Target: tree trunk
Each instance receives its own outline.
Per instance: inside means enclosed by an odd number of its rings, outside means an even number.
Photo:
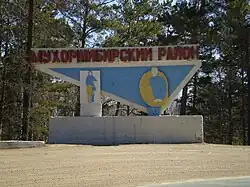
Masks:
[[[27,132],[31,135],[29,135],[29,139],[32,141],[34,141],[34,128],[33,124],[30,124],[29,128],[30,128],[29,132]],[[32,96],[31,95],[30,104],[30,108],[34,107],[33,106]]]
[[[244,71],[243,64],[242,62],[241,75],[241,105],[240,116],[241,120],[242,132],[243,145],[246,145],[246,131],[245,116],[245,98],[244,100],[245,95],[244,92],[245,94],[244,83]]]
[[[219,129],[220,143],[223,144],[224,144],[223,128],[223,110],[224,112],[223,108],[222,103],[224,99],[224,96],[222,92],[221,91],[223,86],[222,85],[222,78],[221,71],[220,69],[218,73],[219,81],[219,92],[217,92],[219,96],[220,100],[218,109],[219,109],[218,119],[219,123],[219,127],[220,125]]]
[[[250,145],[250,67],[248,67],[247,70],[248,85],[248,145]]]
[[[87,20],[89,13],[89,0],[86,0],[83,2],[85,10],[84,12],[83,19],[82,33],[81,40],[81,48],[84,48],[86,43],[86,38],[87,38],[86,34],[87,28]],[[80,88],[81,87],[77,86],[76,91],[77,95],[77,99],[75,109],[75,116],[80,116],[80,105],[81,107],[80,98]],[[84,3],[85,1],[85,5]]]
[[[198,74],[199,73],[195,73],[193,81],[193,95],[192,112],[195,113],[196,113],[197,109],[196,111],[196,106],[197,90]],[[205,11],[204,6],[205,8],[205,0],[198,0],[196,3],[197,6],[198,4],[198,8],[200,3],[200,9],[197,11],[199,11],[200,21],[201,22],[203,17],[204,17],[206,12]],[[194,41],[194,43],[198,42],[199,43],[201,39],[201,31],[202,33],[201,23],[200,23],[196,30],[196,34],[195,32],[193,36],[192,40],[193,38],[192,44]]]
[[[75,112],[74,116],[80,116],[80,88],[78,85],[76,88],[76,92],[77,96],[75,108]]]
[[[120,102],[117,102],[115,114],[115,116],[118,116],[120,108]]]
[[[246,37],[245,52],[245,60],[246,58],[245,62],[248,66],[247,65],[247,70],[248,86],[248,145],[250,145],[250,62],[249,47],[250,39],[250,35],[248,31],[248,29],[246,29]]]
[[[197,90],[197,81],[198,77],[197,72],[194,76],[194,80],[193,85],[194,83],[193,94],[193,104],[192,106],[193,110],[192,108],[193,113],[196,113],[196,104]]]
[[[4,55],[2,62],[3,65],[2,78],[1,96],[0,101],[0,140],[2,140],[3,126],[3,114],[5,95],[5,90],[6,86],[5,82],[7,77],[6,76],[6,62],[7,62],[9,58],[6,59],[8,51],[8,46],[6,43],[4,50]],[[0,48],[1,50],[1,45]]]
[[[130,106],[127,105],[127,108],[126,113],[128,117],[130,114]]]
[[[4,105],[5,93],[5,88],[6,72],[6,68],[4,64],[3,68],[2,81],[1,95],[0,102],[0,140],[2,140],[3,126],[3,109]]]
[[[188,83],[183,89],[182,93],[181,102],[180,115],[186,115],[186,111],[187,97],[188,87]]]
[[[228,134],[228,144],[231,145],[233,144],[233,129],[232,114],[232,89],[231,90],[232,86],[231,83],[232,79],[231,72],[232,74],[231,70],[229,70],[230,72],[229,71],[230,75],[229,85],[228,94],[228,116],[229,114],[228,119],[229,123]]]
[[[26,56],[25,60],[27,60],[28,69],[27,72],[24,77],[24,84],[25,84],[24,88],[23,99],[23,110],[22,129],[22,139],[24,140],[28,140],[28,135],[30,112],[30,103],[31,93],[30,95],[31,89],[31,74],[32,72],[30,60],[30,53],[32,46],[32,37],[33,19],[33,0],[29,0],[28,22],[28,28],[27,43],[27,47]]]

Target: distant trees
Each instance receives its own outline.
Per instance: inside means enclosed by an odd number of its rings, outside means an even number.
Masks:
[[[0,48],[1,52],[0,59],[0,139],[23,139],[46,140],[48,131],[48,121],[51,116],[64,115],[79,115],[79,96],[78,88],[66,82],[56,79],[37,71],[30,67],[26,57],[30,47],[98,47],[131,46],[163,45],[193,43],[200,43],[200,54],[203,64],[200,70],[182,91],[182,97],[177,99],[164,114],[201,114],[204,118],[205,141],[212,143],[243,144],[250,144],[250,132],[249,128],[250,120],[250,65],[249,48],[250,38],[250,6],[247,0],[209,2],[202,0],[177,1],[176,3],[169,1],[162,3],[152,0],[135,1],[125,0],[75,0],[55,1],[37,0],[33,2],[33,24],[32,28],[28,18],[29,12],[28,6],[33,1],[0,1]],[[103,115],[147,115],[142,112],[107,98],[103,98]]]
[[[60,1],[56,1],[57,13],[68,22],[73,32],[73,40],[71,45],[75,47],[92,47],[96,45],[105,33],[105,28],[106,30],[108,20],[110,16],[110,8],[109,4],[115,0],[67,0],[63,3]],[[77,102],[75,108],[75,115],[78,116],[80,115],[80,88],[76,87]]]

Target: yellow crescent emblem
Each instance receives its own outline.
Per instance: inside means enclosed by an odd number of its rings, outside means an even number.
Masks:
[[[152,67],[151,71],[149,71],[144,74],[143,75],[140,80],[139,86],[140,90],[140,94],[142,98],[146,103],[148,105],[152,107],[159,107],[166,106],[168,102],[168,80],[166,76],[155,67]],[[163,100],[160,100],[154,97],[152,88],[150,84],[150,80],[153,76],[153,72],[155,71],[156,75],[162,77],[165,81],[167,90],[166,95]]]

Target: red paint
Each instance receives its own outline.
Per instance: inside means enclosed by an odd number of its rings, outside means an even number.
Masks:
[[[183,60],[184,56],[184,48],[182,47],[178,47],[178,54],[179,60]]]
[[[63,49],[60,53],[60,58],[62,62],[67,63],[69,59],[69,56],[68,51],[64,50]]]
[[[191,59],[199,59],[199,46],[192,46],[191,49]]]
[[[42,52],[43,51],[39,50],[36,55],[36,58],[37,62],[42,63],[43,63],[42,58]]]
[[[179,49],[178,47],[174,47],[173,52],[172,60],[177,60],[178,59],[178,55]]]
[[[136,61],[135,55],[134,52],[135,54],[135,49],[134,48],[130,48],[126,50],[128,50],[128,61]]]
[[[119,50],[117,49],[111,49],[111,62],[114,62],[115,61],[118,56],[119,58]]]
[[[77,58],[77,50],[69,50],[69,62],[72,63],[73,59]]]
[[[153,52],[152,48],[146,48],[145,51],[145,61],[152,61],[153,57]]]
[[[103,59],[103,50],[99,49],[100,50],[96,50],[96,60],[94,61],[99,62],[105,61]]]
[[[128,54],[128,50],[126,49],[121,49],[120,53],[120,57],[121,61],[126,62],[127,62],[129,58]]]
[[[89,50],[85,50],[81,51],[81,59],[80,57],[81,61],[79,62],[85,62],[90,61],[90,55]]]
[[[158,59],[159,61],[164,60],[187,60],[198,59],[199,55],[199,46],[176,46],[174,47],[170,46],[168,47],[158,47],[156,54],[153,54],[153,47],[145,48],[133,48],[111,49],[80,49],[58,50],[54,49],[50,50],[41,49],[35,52],[33,50],[31,53],[31,59],[33,63],[70,63],[75,62],[79,63],[86,62],[108,62],[112,63],[116,61],[116,58],[122,62],[151,61],[154,59]],[[154,58],[153,55],[158,55]]]
[[[52,50],[53,58],[52,62],[61,62],[59,58],[59,54],[58,50],[54,50],[53,52]]]
[[[51,60],[51,53],[48,49],[48,51],[44,51],[43,56],[42,54],[43,58],[43,62],[45,63],[49,63]]]
[[[81,62],[82,55],[82,51],[81,50],[77,50],[76,53],[76,57],[77,63]],[[73,59],[72,58],[72,60],[73,60]]]
[[[138,48],[135,50],[136,56],[136,61],[138,61],[142,60],[142,57],[144,60],[144,49],[142,48]]]
[[[163,47],[159,47],[158,50],[158,60],[162,60],[162,57],[166,55],[166,49]]]
[[[97,60],[96,59],[97,54],[96,50],[88,50],[88,58],[89,56],[88,60],[85,61],[93,62]]]
[[[172,47],[168,47],[167,51],[167,55],[166,59],[169,60],[173,60],[173,54]]]
[[[106,62],[110,62],[111,60],[111,51],[109,50],[103,50],[103,61]]]
[[[191,55],[191,48],[189,47],[184,47],[184,59],[186,60],[190,59]]]
[[[139,61],[147,61],[152,60],[152,48],[137,48],[136,51],[136,60]]]

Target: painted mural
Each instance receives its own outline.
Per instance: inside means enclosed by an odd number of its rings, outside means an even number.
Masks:
[[[160,115],[175,98],[180,91],[200,67],[202,63],[198,59],[198,45],[181,46],[183,47],[173,46],[150,47],[139,48],[83,49],[48,49],[47,51],[42,49],[37,49],[33,53],[33,58],[37,68],[39,70],[72,83],[81,87],[81,103],[101,103],[101,95],[109,97],[124,104],[130,105],[132,107],[138,108],[148,113],[148,115]],[[40,55],[47,53],[50,55],[46,62]]]
[[[96,103],[100,102],[100,94],[101,90],[100,85],[101,87],[100,80],[100,71],[94,71],[90,69],[82,71],[79,71],[80,77],[80,79],[79,79],[81,83],[80,88],[81,101],[79,102],[87,104]]]
[[[86,90],[88,99],[88,103],[94,103],[95,97],[96,85],[94,84],[98,81],[97,80],[93,75],[93,73],[90,69],[90,71],[88,71],[88,75],[85,82],[86,84],[86,88],[87,88]]]
[[[157,67],[152,67],[150,71],[144,73],[140,80],[139,86],[140,92],[140,94],[144,102],[148,105],[147,107],[147,111],[149,115],[159,115],[161,111],[161,107],[168,101],[168,82],[167,78],[165,74],[159,71]]]

